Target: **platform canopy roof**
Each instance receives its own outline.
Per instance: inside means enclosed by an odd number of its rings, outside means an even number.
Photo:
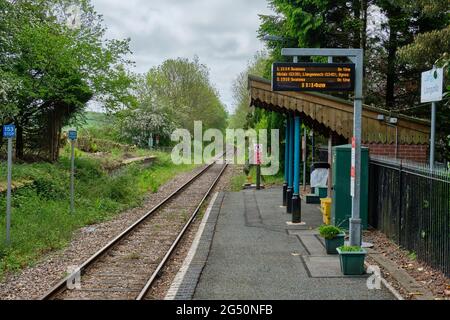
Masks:
[[[328,95],[310,92],[273,92],[271,88],[271,82],[263,78],[249,75],[248,82],[248,87],[251,99],[250,106],[282,113],[294,112],[300,114],[304,122],[309,126],[313,126],[315,130],[326,136],[332,131],[347,139],[351,139],[353,132],[353,102]],[[371,106],[363,105],[363,120],[362,137],[363,143],[381,143],[385,144],[395,143],[396,133],[395,127],[390,126],[384,121],[377,120],[379,115],[390,116],[389,111]],[[397,118],[398,138],[398,144],[429,144],[430,128],[430,121],[401,115],[391,115]]]

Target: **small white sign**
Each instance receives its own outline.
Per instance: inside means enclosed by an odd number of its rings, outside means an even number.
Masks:
[[[443,79],[444,77],[443,68],[436,68],[438,69],[433,69],[422,73],[421,92],[421,103],[424,103],[441,101],[443,97]]]

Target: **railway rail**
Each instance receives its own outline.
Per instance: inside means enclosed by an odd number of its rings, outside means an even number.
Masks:
[[[215,162],[206,166],[190,180],[181,186],[142,217],[89,258],[73,273],[67,276],[50,289],[40,300],[64,300],[69,299],[108,300],[112,299],[129,300],[139,300],[148,299],[147,295],[161,271],[167,263],[183,237],[197,216],[206,200],[226,169],[227,164],[225,160],[223,164]],[[78,275],[80,279],[80,288],[69,289],[68,284],[72,283]]]

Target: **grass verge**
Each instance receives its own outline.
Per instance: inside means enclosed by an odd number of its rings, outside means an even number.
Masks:
[[[282,185],[284,182],[284,175],[281,171],[277,175],[271,176],[262,176],[262,181],[266,188],[275,185]],[[247,182],[247,177],[243,172],[242,174],[236,175],[232,177],[231,183],[231,187],[232,191],[236,192],[241,190],[243,189],[243,185]],[[256,184],[256,166],[252,166],[249,175],[251,178],[250,182],[254,184],[255,182]]]

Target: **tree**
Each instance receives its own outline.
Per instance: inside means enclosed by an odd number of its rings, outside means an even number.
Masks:
[[[448,1],[444,0],[355,0],[351,1],[307,0],[298,1],[280,0],[268,0],[277,15],[269,16],[261,16],[261,23],[259,31],[260,38],[267,34],[280,36],[284,38],[284,42],[270,41],[268,47],[272,50],[271,55],[274,60],[282,61],[287,58],[279,56],[281,47],[311,47],[362,48],[366,54],[365,61],[366,89],[366,103],[378,105],[392,110],[408,106],[417,101],[417,80],[421,70],[408,68],[405,64],[398,60],[397,53],[401,48],[413,42],[416,36],[428,32],[436,32],[432,35],[433,39],[446,33],[443,29],[448,28]],[[368,29],[368,20],[376,23]],[[433,47],[446,44],[438,41]]]
[[[280,56],[280,48],[285,47],[314,47],[361,48],[365,49],[365,102],[389,109],[393,114],[400,113],[424,118],[429,116],[429,110],[417,107],[420,97],[420,73],[435,64],[437,59],[448,54],[450,47],[450,17],[448,0],[356,0],[350,1],[304,0],[293,1],[285,0],[268,0],[276,14],[272,16],[261,16],[259,35],[260,39],[267,34],[284,37],[284,42],[272,41],[268,43],[271,55],[266,70],[266,76],[270,76],[270,66],[273,61],[284,61],[288,58]],[[447,102],[444,107],[439,109],[439,121],[441,149],[449,145],[448,113]],[[450,152],[443,151],[449,159]]]
[[[84,112],[87,101],[94,99],[103,104],[109,110],[116,110],[130,102],[129,86],[131,81],[123,65],[131,63],[123,58],[129,51],[129,40],[104,40],[105,30],[102,26],[102,20],[87,0],[59,0],[55,1],[45,0],[18,0],[13,2],[0,0],[0,69],[3,74],[7,74],[11,80],[9,87],[14,86],[16,90],[10,90],[5,105],[16,104],[16,111],[3,121],[12,121],[17,125],[16,156],[23,159],[26,151],[44,157],[52,162],[58,159],[61,128],[75,119],[77,114]],[[69,5],[77,5],[81,12],[80,25],[74,29],[68,27],[66,23],[65,11]]]
[[[169,137],[175,126],[174,122],[170,118],[168,107],[163,105],[158,100],[149,82],[149,77],[143,76],[136,76],[134,91],[135,101],[127,108],[116,113],[119,123],[121,135],[126,141],[134,143],[141,146],[146,146],[151,136],[157,134],[163,137]]]
[[[266,75],[270,75],[270,64],[275,61],[286,61],[286,57],[281,57],[281,47],[315,48],[319,47],[354,48],[366,48],[367,42],[367,13],[370,0],[356,0],[352,1],[340,0],[336,1],[322,0],[305,0],[301,1],[279,0],[268,0],[270,7],[275,11],[276,15],[260,15],[261,23],[257,34],[260,39],[267,35],[274,35],[282,37],[285,41],[269,41],[268,46],[271,51],[271,58],[266,68]],[[324,58],[315,58],[314,61],[325,62]],[[339,96],[348,97],[345,93]],[[309,60],[309,58],[301,58],[301,60]]]
[[[412,8],[420,8],[424,17],[437,20],[442,21],[441,28],[418,34],[415,38],[413,42],[399,49],[398,54],[399,61],[408,69],[418,71],[418,81],[420,81],[420,72],[430,69],[435,65],[444,68],[446,75],[446,90],[450,92],[449,77],[450,28],[449,24],[450,20],[449,5],[448,1],[444,0],[438,0],[434,1],[426,0],[414,0],[404,6],[410,10],[415,10]],[[447,93],[443,103],[438,105],[437,114],[437,140],[436,147],[438,155],[438,159],[442,161],[450,159],[450,129],[448,125],[450,122],[450,111],[449,94]],[[421,107],[409,108],[404,112],[414,115],[424,117],[429,117],[429,103]],[[417,84],[416,92],[417,102],[420,92],[420,88]]]
[[[136,103],[118,113],[120,125],[123,129],[122,136],[129,141],[143,145],[147,143],[151,133],[158,135],[163,139],[168,139],[173,129],[178,128],[187,128],[192,134],[194,130],[194,121],[202,121],[204,130],[211,128],[222,130],[226,128],[227,114],[223,105],[220,101],[217,90],[210,83],[208,69],[196,58],[192,61],[182,58],[166,60],[162,65],[153,68],[146,74],[138,77],[133,91],[136,98]]]
[[[420,78],[420,69],[416,66],[413,68],[398,59],[398,53],[401,48],[410,45],[418,35],[435,30],[440,30],[448,26],[448,16],[446,16],[446,11],[434,10],[423,6],[431,2],[427,0],[415,0],[411,1],[401,0],[378,0],[374,2],[381,10],[381,14],[385,14],[386,22],[381,24],[381,28],[379,31],[380,37],[374,39],[373,47],[381,45],[380,56],[373,56],[378,63],[371,64],[374,74],[384,74],[384,80],[379,87],[381,87],[381,91],[369,91],[369,95],[383,97],[383,104],[386,108],[391,110],[400,109],[413,105],[418,99],[417,90]],[[442,2],[439,0],[434,3]]]
[[[267,54],[263,52],[258,52],[249,63],[246,70],[240,73],[234,81],[232,86],[234,102],[234,112],[231,116],[229,126],[230,128],[241,129],[239,128],[248,129],[249,125],[248,123],[250,110],[248,103],[250,98],[248,91],[248,75],[260,76],[264,76],[266,66]]]
[[[152,92],[158,104],[165,107],[168,112],[170,118],[176,126],[187,129],[193,133],[194,121],[202,121],[205,129],[212,128],[216,128],[221,130],[225,129],[226,125],[227,114],[225,108],[221,102],[217,91],[211,84],[209,78],[209,72],[206,66],[200,63],[197,57],[192,61],[181,58],[168,60],[158,67],[151,69],[146,76],[147,80],[147,85]]]

